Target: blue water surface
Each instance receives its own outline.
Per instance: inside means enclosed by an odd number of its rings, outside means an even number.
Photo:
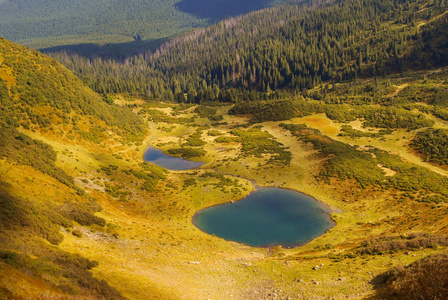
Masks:
[[[240,201],[206,208],[197,212],[193,219],[193,223],[204,232],[215,235],[224,239],[237,242],[256,247],[265,247],[279,245],[287,248],[301,245],[323,234],[335,225],[330,217],[331,209],[327,206],[311,197],[295,191],[271,187],[259,189]]]
[[[145,161],[153,163],[169,170],[186,170],[196,168],[204,164],[204,162],[196,162],[174,157],[169,156],[165,154],[160,150],[149,146],[145,152],[143,157]]]

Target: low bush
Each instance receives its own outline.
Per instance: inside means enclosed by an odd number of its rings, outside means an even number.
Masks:
[[[273,101],[257,101],[240,103],[236,104],[229,110],[229,114],[249,114],[253,116],[251,122],[255,123],[269,121],[279,121],[288,120],[294,117],[301,117],[313,114],[314,113],[319,113],[323,112],[323,106],[316,102],[306,101],[278,100]]]
[[[358,252],[362,254],[377,254],[388,253],[397,251],[402,250],[416,250],[422,248],[432,248],[437,245],[444,246],[448,246],[448,235],[439,235],[423,233],[414,233],[406,236],[396,236],[373,238],[369,240],[362,242],[361,248]]]
[[[158,123],[163,122],[173,124],[184,124],[194,122],[194,118],[178,118],[172,117],[161,111],[156,109],[147,109],[145,108],[140,111],[139,110],[139,115],[146,115],[148,116],[148,120]]]
[[[55,164],[56,160],[56,153],[51,146],[40,141],[32,139],[25,135],[18,132],[14,127],[0,127],[0,157],[4,157],[11,161],[24,165],[30,166],[56,179],[70,187],[74,187],[74,182],[73,178]]]
[[[372,280],[376,291],[374,298],[379,299],[407,299],[411,300],[426,299],[448,299],[448,254],[444,253],[427,257],[416,261],[407,266],[398,266],[387,272],[379,275]]]
[[[97,204],[93,202],[89,203],[77,203],[68,201],[61,206],[60,206],[58,210],[62,215],[68,219],[75,221],[81,225],[86,226],[97,225],[102,226],[106,226],[106,221],[102,218],[94,215],[94,213],[100,210],[100,208]]]
[[[219,143],[226,143],[237,142],[241,142],[241,138],[240,137],[230,136],[221,136],[214,139],[214,142]]]
[[[261,131],[260,127],[256,126],[249,129],[249,130],[238,129],[234,129],[230,132],[236,136],[242,144],[242,148],[241,151],[246,155],[252,155],[256,157],[261,157],[264,155],[270,155],[268,163],[272,164],[287,165],[289,164],[292,158],[291,152],[287,151],[280,143],[275,140],[273,136],[266,131]],[[219,137],[214,141],[228,140],[229,137]],[[238,141],[235,139],[231,139],[229,140]]]
[[[348,125],[342,125],[341,129],[341,133],[337,134],[340,136],[348,136],[352,138],[367,137],[374,137],[372,138],[380,137],[384,135],[392,133],[392,130],[388,129],[389,130],[384,130],[384,129],[374,133],[370,132],[366,132],[355,129],[352,126]]]
[[[223,133],[221,131],[215,130],[209,130],[207,133],[208,136],[221,136]]]
[[[183,148],[173,148],[168,150],[168,153],[174,155],[179,155],[184,158],[202,157],[203,156],[206,154],[206,151],[201,149],[190,148],[186,147],[181,147]]]
[[[426,161],[433,162],[442,165],[448,165],[448,129],[437,129],[429,128],[422,131],[418,132],[410,144],[412,148],[418,152],[424,157]]]
[[[201,139],[202,134],[203,130],[202,128],[198,128],[194,134],[187,138],[187,142],[183,145],[185,146],[189,146],[196,147],[202,146],[206,144],[206,142]]]
[[[310,128],[303,124],[280,124],[281,127],[288,130],[300,140],[311,143],[316,150],[326,159],[322,169],[319,174],[321,178],[328,181],[330,177],[336,177],[342,179],[355,179],[362,187],[373,186],[379,186],[383,188],[393,188],[403,191],[424,191],[441,195],[445,199],[448,195],[448,179],[444,176],[434,172],[428,171],[426,168],[405,162],[397,155],[393,155],[373,147],[364,151],[360,150],[355,147],[348,144],[337,141],[323,135],[317,130]],[[397,172],[393,176],[385,176],[384,171],[377,165],[381,165]],[[424,198],[427,199],[436,199],[434,198]]]

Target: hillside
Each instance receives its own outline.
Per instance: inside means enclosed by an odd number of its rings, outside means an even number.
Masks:
[[[96,148],[99,144],[113,146],[117,144],[139,142],[146,131],[141,120],[128,110],[108,104],[98,95],[83,85],[79,79],[52,59],[34,51],[0,38],[0,169],[0,256],[1,260],[0,285],[0,297],[5,299],[28,297],[34,298],[46,293],[50,297],[61,297],[65,295],[90,295],[95,298],[122,299],[120,293],[105,282],[94,278],[89,270],[99,264],[80,255],[61,250],[58,246],[64,239],[63,232],[77,232],[72,228],[78,224],[103,228],[106,224],[104,218],[93,215],[102,209],[96,199],[86,195],[73,178],[73,169],[64,167],[57,159],[61,154],[41,138],[55,138],[64,144],[65,151],[75,145]],[[39,140],[33,139],[30,135],[40,136]]]
[[[229,0],[215,0],[209,1],[191,0],[145,1],[141,0],[123,1],[110,0],[94,1],[79,0],[73,1],[55,1],[41,0],[37,1],[23,0],[18,1],[6,0],[0,2],[0,36],[36,48],[81,44],[92,50],[99,45],[109,44],[128,43],[133,41],[161,39],[175,35],[195,27],[209,25],[224,18],[271,6],[282,1],[274,1],[246,0],[237,2]],[[127,46],[131,48],[147,47],[147,44],[131,44]]]
[[[0,298],[13,299],[261,299],[409,299],[448,298],[445,262],[448,249],[448,171],[446,145],[448,130],[447,1],[346,1],[280,6],[226,20],[210,27],[191,31],[161,46],[158,51],[118,60],[95,58],[89,59],[69,53],[55,53],[53,58],[0,38]],[[199,210],[226,203],[236,203],[261,187],[276,187],[304,193],[330,207],[334,228],[298,247],[272,245],[261,249],[226,240],[199,230],[192,221]],[[148,144],[170,155],[205,163],[195,170],[171,171],[142,160]],[[77,73],[78,78],[56,61]]]
[[[348,0],[344,1],[292,4],[268,9],[227,20],[213,26],[187,33],[164,44],[157,50],[120,60],[98,59],[91,60],[68,53],[54,53],[54,57],[73,71],[96,91],[137,93],[150,99],[160,99],[199,103],[206,101],[236,102],[240,101],[284,97],[308,90],[323,82],[339,83],[403,72],[409,70],[419,70],[447,65],[447,7],[444,1],[427,2],[422,0],[404,1],[379,1],[370,0],[361,2]]]
[[[43,129],[57,135],[65,133],[68,140],[80,135],[92,140],[100,140],[105,134],[105,125],[109,126],[114,132],[131,141],[140,138],[145,131],[140,120],[127,110],[109,105],[102,97],[83,85],[81,81],[70,72],[54,60],[43,55],[38,52],[10,42],[4,39],[0,39],[0,79],[1,107],[2,117],[1,122],[3,126],[21,126],[29,130]],[[61,129],[68,125],[73,125],[78,131],[70,136]],[[85,125],[87,121],[93,126]]]
[[[99,95],[82,85],[81,81],[54,60],[34,51],[2,39],[0,57],[1,99],[0,160],[0,298],[71,299],[85,298],[98,299],[257,299],[314,297],[386,299],[412,288],[414,294],[431,292],[432,283],[407,285],[410,278],[421,278],[427,271],[442,279],[445,271],[433,265],[446,260],[447,232],[448,173],[440,149],[448,124],[445,117],[446,69],[405,72],[376,79],[317,86],[301,97],[226,105],[211,102],[209,106],[146,101],[129,95]],[[302,246],[285,249],[281,247],[254,248],[206,234],[193,225],[192,218],[198,210],[215,205],[240,200],[257,187],[275,186],[303,192],[330,206],[336,226],[323,235]],[[141,160],[147,143],[167,153],[207,163],[198,169],[172,172]],[[429,140],[433,147],[424,146]]]

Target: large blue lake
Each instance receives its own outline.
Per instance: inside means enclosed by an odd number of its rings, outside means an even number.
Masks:
[[[196,162],[174,157],[169,156],[165,154],[160,150],[153,147],[148,147],[144,154],[144,160],[155,164],[169,170],[186,170],[196,168],[204,164],[203,162]]]
[[[301,245],[323,234],[335,225],[330,217],[331,209],[327,206],[311,197],[295,191],[270,187],[259,189],[240,201],[206,208],[197,212],[193,219],[193,223],[204,232],[215,235],[224,239],[237,242],[256,247],[265,247],[279,245],[288,248]]]

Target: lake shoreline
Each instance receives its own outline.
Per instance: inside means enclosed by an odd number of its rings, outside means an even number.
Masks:
[[[244,197],[239,199],[204,207],[196,211],[191,218],[192,225],[208,235],[217,235],[206,232],[197,225],[197,219],[200,213],[207,209],[219,206],[233,204],[254,196],[255,193],[258,193],[264,190],[273,189],[283,190],[287,192],[292,192],[297,193],[307,198],[318,205],[316,208],[322,210],[323,214],[328,215],[329,227],[321,234],[315,237],[298,242],[278,244],[264,245],[263,246],[251,245],[247,243],[234,241],[222,237],[218,237],[230,242],[234,242],[251,247],[260,248],[269,248],[279,246],[286,249],[290,249],[302,246],[326,234],[326,233],[337,225],[332,215],[334,213],[342,213],[341,209],[335,209],[329,206],[324,202],[317,199],[310,195],[294,189],[275,186],[259,186],[254,178],[252,179],[237,175],[220,172],[215,169],[208,169],[218,174],[246,180],[250,181],[255,190],[252,191]],[[149,162],[169,170],[172,171],[184,171],[198,169],[203,165],[207,163],[203,162],[199,162],[191,161],[180,158],[167,155],[160,149],[155,148],[148,143],[146,150],[144,152],[143,157],[144,161]],[[169,161],[169,163],[175,163],[186,164],[180,168],[164,164],[164,160]],[[149,155],[154,155],[148,160],[148,154],[149,150],[153,152]],[[162,164],[160,164],[160,159],[162,159]]]
[[[203,162],[199,162],[185,159],[173,156],[170,156],[164,153],[163,150],[156,148],[152,146],[148,143],[146,148],[143,154],[143,160],[147,162],[152,163],[156,165],[164,168],[171,171],[183,171],[200,168],[203,165],[207,163]],[[178,167],[180,163],[181,167]]]
[[[251,247],[258,248],[271,248],[276,246],[280,246],[286,249],[290,249],[299,247],[309,243],[314,240],[324,235],[334,228],[337,224],[334,219],[331,215],[336,211],[330,207],[326,204],[318,200],[311,196],[296,190],[289,189],[280,187],[275,187],[267,186],[265,187],[259,187],[244,197],[236,201],[233,201],[207,206],[196,211],[191,219],[192,224],[198,229],[203,232],[209,235],[212,235],[230,242],[233,242]],[[327,222],[328,222],[329,228],[325,230],[322,234],[299,242],[285,243],[277,243],[265,245],[252,245],[248,243],[236,241],[207,232],[201,228],[197,221],[201,213],[208,209],[224,205],[230,205],[234,204],[236,205],[241,201],[246,199],[251,196],[253,197],[254,193],[258,193],[264,190],[272,190],[274,189],[279,190],[283,190],[286,192],[291,192],[299,194],[305,197],[300,199],[300,201],[310,201],[314,204],[318,205],[312,209],[320,210],[323,216],[324,214]]]

